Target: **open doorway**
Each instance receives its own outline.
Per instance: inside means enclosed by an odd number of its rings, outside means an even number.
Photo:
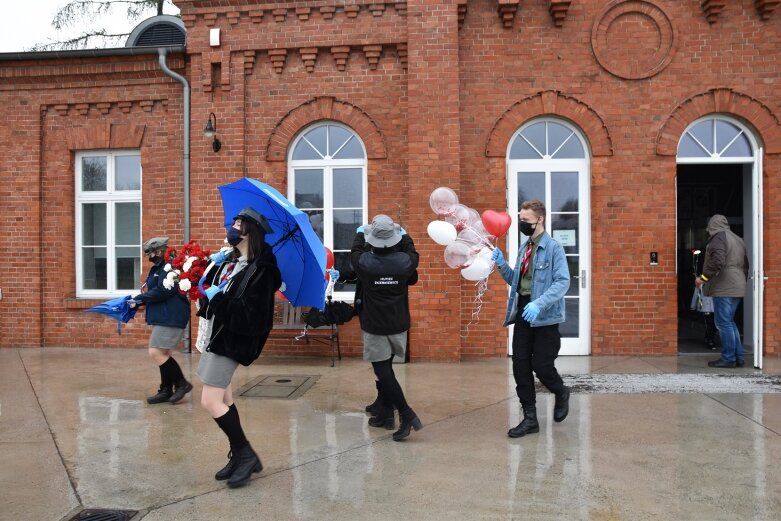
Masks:
[[[694,257],[691,251],[699,249],[703,252],[698,259],[697,273],[701,273],[708,236],[706,229],[709,218],[716,213],[726,216],[732,231],[741,237],[746,238],[745,212],[751,215],[750,200],[747,208],[744,187],[750,187],[751,165],[741,164],[679,164],[677,168],[678,266],[678,353],[695,353],[720,352],[718,333],[713,334],[712,316],[690,309],[694,290]],[[744,304],[740,303],[734,320],[745,339],[744,316]],[[708,346],[711,339],[715,342],[712,349]]]

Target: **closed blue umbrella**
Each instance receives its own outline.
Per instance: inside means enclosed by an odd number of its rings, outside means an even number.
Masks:
[[[309,306],[323,309],[325,301],[325,275],[326,257],[325,248],[311,226],[308,215],[297,208],[274,188],[264,183],[248,178],[244,178],[238,181],[218,187],[223,204],[226,227],[231,226],[234,218],[243,209],[249,207],[264,215],[273,231],[266,235],[266,241],[276,256],[283,280],[282,294],[295,306]]]
[[[103,314],[112,318],[118,321],[117,326],[118,334],[121,334],[121,324],[126,323],[134,317],[138,308],[137,306],[132,308],[128,305],[128,301],[133,298],[129,295],[112,299],[83,311],[87,312],[94,312]]]

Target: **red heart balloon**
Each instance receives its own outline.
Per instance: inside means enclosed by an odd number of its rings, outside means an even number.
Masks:
[[[332,268],[334,264],[334,255],[331,249],[327,247],[325,247],[326,255],[326,270],[328,270]]]
[[[509,229],[511,225],[511,218],[509,214],[505,212],[498,212],[491,210],[486,210],[481,215],[481,220],[486,230],[497,238],[502,237]]]

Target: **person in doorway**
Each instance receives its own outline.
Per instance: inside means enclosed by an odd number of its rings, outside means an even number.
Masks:
[[[737,307],[745,295],[748,272],[748,262],[744,240],[731,231],[726,217],[716,213],[710,219],[707,226],[709,238],[706,244],[705,258],[702,274],[694,280],[697,287],[703,287],[704,295],[713,297],[714,307],[714,320],[722,343],[721,358],[707,363],[709,367],[724,368],[743,367],[745,363],[742,342],[739,331],[734,319]]]
[[[419,258],[412,239],[408,237],[402,242],[401,227],[385,214],[375,216],[371,224],[359,227],[351,249],[351,263],[357,277],[361,293],[357,298],[356,305],[360,322],[364,347],[364,359],[371,362],[377,380],[378,398],[379,403],[368,422],[370,426],[392,430],[395,426],[394,408],[399,411],[400,421],[399,429],[393,433],[393,440],[401,441],[408,437],[412,429],[417,431],[423,428],[423,424],[407,402],[402,389],[395,376],[392,365],[394,356],[404,356],[410,322],[408,287],[416,283]]]
[[[519,249],[515,269],[508,265],[498,247],[494,250],[492,258],[504,279],[511,287],[504,325],[514,324],[512,348],[512,364],[517,393],[523,410],[524,419],[507,433],[509,437],[515,438],[539,432],[536,404],[534,373],[547,389],[555,395],[554,421],[561,422],[568,416],[570,391],[565,385],[554,364],[560,350],[561,340],[558,324],[565,321],[565,308],[564,297],[570,285],[570,275],[563,247],[545,231],[546,208],[541,200],[529,200],[522,203],[519,215],[520,232],[527,237]]]
[[[155,404],[167,402],[176,403],[193,389],[192,384],[185,378],[180,366],[171,355],[171,350],[176,348],[183,337],[190,318],[190,304],[188,299],[175,288],[167,289],[163,284],[166,277],[163,258],[167,247],[168,237],[156,237],[146,241],[143,245],[143,253],[153,264],[142,287],[142,292],[128,301],[131,307],[144,305],[146,323],[152,326],[148,344],[150,357],[159,369],[161,381],[157,394],[147,397],[148,404]]]
[[[247,366],[259,357],[273,325],[274,297],[281,284],[281,277],[276,258],[265,239],[266,234],[272,231],[265,217],[252,208],[245,208],[235,215],[233,225],[227,230],[227,242],[233,247],[232,251],[221,250],[212,256],[213,265],[202,278],[201,287],[208,281],[211,285],[203,291],[206,300],[201,302],[198,315],[213,321],[209,343],[205,348],[196,372],[203,382],[201,405],[209,413],[228,439],[230,448],[227,465],[214,475],[217,481],[227,480],[228,487],[234,488],[246,485],[252,474],[262,471],[262,463],[245,436],[233,397],[231,379],[239,364]]]

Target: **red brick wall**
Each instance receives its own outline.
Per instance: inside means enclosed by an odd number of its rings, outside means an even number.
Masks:
[[[180,72],[187,72],[192,86],[191,235],[208,247],[217,247],[223,236],[221,207],[216,186],[245,175],[270,183],[285,193],[287,181],[286,148],[301,128],[320,119],[335,119],[355,128],[369,149],[369,212],[396,215],[416,240],[421,255],[420,284],[412,289],[412,358],[454,361],[469,357],[500,356],[506,354],[506,330],[500,326],[506,301],[506,286],[496,274],[491,277],[478,320],[472,318],[476,289],[443,263],[441,248],[426,237],[426,224],[435,217],[428,206],[428,194],[439,185],[456,189],[463,203],[478,210],[506,208],[505,152],[513,131],[530,119],[546,115],[564,118],[580,128],[591,149],[592,297],[592,352],[596,354],[675,354],[677,341],[675,146],[685,126],[710,113],[730,114],[752,127],[765,149],[763,180],[765,223],[765,349],[768,356],[781,354],[778,285],[781,257],[771,246],[778,242],[781,163],[778,85],[781,14],[751,0],[735,0],[719,11],[701,8],[699,2],[579,1],[566,6],[554,0],[411,0],[407,2],[209,2],[179,2],[188,32],[188,69],[178,57],[170,60]],[[144,345],[147,332],[139,320],[118,338],[112,324],[83,314],[73,300],[73,139],[104,140],[143,126],[141,146],[144,175],[144,235],[167,233],[177,244],[181,237],[181,86],[160,73],[154,57],[0,62],[0,94],[9,124],[0,129],[0,148],[8,178],[0,189],[7,212],[0,221],[0,234],[16,239],[0,246],[8,267],[0,280],[0,345]],[[326,347],[275,341],[266,350],[271,353],[328,355]],[[210,112],[216,113],[222,150],[215,154],[201,133]],[[362,350],[356,321],[342,328],[343,352],[358,356]],[[207,45],[210,28],[221,28],[222,45],[215,49]],[[649,268],[647,259],[649,250],[659,251],[660,266]],[[165,191],[176,195],[165,200],[154,196]]]

